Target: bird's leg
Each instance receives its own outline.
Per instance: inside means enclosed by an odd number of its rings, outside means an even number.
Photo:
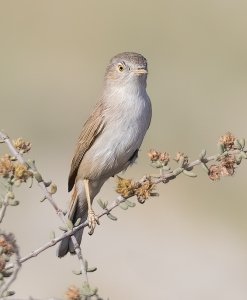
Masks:
[[[100,225],[98,217],[95,214],[92,208],[90,196],[89,185],[89,181],[88,179],[84,179],[84,184],[87,201],[88,207],[88,221],[89,227],[90,229],[89,234],[92,235],[96,226],[96,224]]]

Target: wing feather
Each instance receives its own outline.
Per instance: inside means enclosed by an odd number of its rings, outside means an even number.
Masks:
[[[104,125],[104,120],[102,112],[103,112],[103,106],[101,101],[95,108],[93,112],[88,119],[84,125],[81,133],[79,137],[74,156],[71,164],[71,168],[69,176],[68,185],[68,191],[71,191],[75,183],[75,181],[80,164],[85,154],[92,145],[96,139],[100,134],[104,128],[105,124]]]

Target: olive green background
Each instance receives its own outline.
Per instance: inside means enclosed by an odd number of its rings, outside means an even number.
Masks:
[[[76,141],[82,126],[100,95],[105,67],[112,56],[123,51],[134,51],[142,53],[149,61],[148,91],[153,104],[153,119],[136,164],[123,175],[135,179],[154,172],[148,164],[147,151],[153,148],[175,154],[177,150],[187,153],[191,159],[196,159],[203,148],[207,149],[209,154],[215,154],[217,139],[228,130],[240,137],[246,137],[247,81],[247,2],[243,0],[217,0],[109,1],[0,0],[0,128],[5,130],[11,137],[22,137],[32,142],[32,151],[29,156],[36,159],[38,168],[46,179],[50,178],[59,185],[55,200],[64,209],[70,197],[67,192],[67,178]],[[203,170],[197,167],[198,179],[181,176],[167,185],[157,187],[161,197],[149,199],[145,204],[126,211],[118,209],[113,212],[119,218],[116,223],[104,217],[92,237],[84,235],[82,250],[90,265],[98,267],[98,272],[89,275],[92,286],[98,286],[101,297],[122,300],[146,299],[193,300],[245,300],[247,296],[247,210],[246,183],[247,167],[244,161],[232,178],[225,178],[219,182],[210,182]],[[19,207],[9,208],[2,228],[15,233],[23,256],[47,242],[51,231],[56,229],[61,223],[49,203],[40,203],[42,192],[36,186],[30,190],[26,187],[21,187],[16,194],[21,203]],[[25,298],[31,296],[39,298],[62,297],[69,284],[80,285],[80,278],[70,272],[78,267],[77,257],[56,258],[54,247],[24,264],[13,287],[18,297]],[[110,201],[116,197],[114,190],[115,181],[111,178],[97,197]],[[100,211],[96,202],[93,207]],[[2,153],[7,149],[1,146]]]

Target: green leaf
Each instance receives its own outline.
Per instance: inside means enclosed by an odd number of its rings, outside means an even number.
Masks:
[[[218,143],[217,148],[218,148],[218,152],[219,154],[223,154],[225,150],[224,145],[220,143]]]
[[[82,274],[80,270],[79,271],[75,270],[72,270],[72,273],[76,275],[81,275]]]
[[[205,163],[202,163],[201,165],[204,171],[207,172],[208,175],[209,169]]]
[[[6,291],[1,295],[4,297],[8,297],[13,295],[16,293],[13,291]]]
[[[186,176],[193,177],[197,177],[197,175],[196,174],[192,172],[187,170],[183,170],[183,172]]]
[[[114,221],[117,221],[117,217],[116,217],[110,213],[108,213],[107,216],[108,218]]]
[[[243,151],[241,151],[241,154],[242,158],[247,159],[247,154]]]
[[[123,202],[119,204],[119,207],[123,209],[123,210],[127,210],[128,208],[128,204],[127,204],[124,202]]]
[[[168,166],[164,166],[161,168],[165,171],[169,171],[171,168]]]
[[[88,283],[84,283],[82,287],[82,291],[81,289],[82,295],[89,297],[93,297],[92,296],[96,295],[97,291],[97,288],[91,288]]]
[[[69,219],[67,219],[66,222],[67,225],[70,230],[72,230],[74,226],[71,220]]]
[[[67,232],[68,230],[68,228],[64,226],[59,226],[58,228],[62,231]]]
[[[137,204],[128,200],[126,200],[125,203],[130,207],[135,207],[136,205]]]
[[[237,138],[236,140],[235,138],[234,145],[236,149],[241,150],[242,148],[242,146]]]
[[[43,202],[47,199],[45,195],[40,201],[41,202]]]
[[[204,149],[203,149],[200,154],[199,157],[199,158],[201,161],[204,157],[205,159],[206,154],[206,150]]]
[[[36,171],[32,173],[34,174],[34,176],[38,183],[43,182],[43,179],[40,173]]]
[[[97,269],[97,267],[90,267],[92,268],[87,268],[87,272],[95,272]]]
[[[107,200],[106,202],[104,202],[100,199],[97,200],[97,201],[99,205],[102,209],[106,209],[106,208],[108,204]]]
[[[235,156],[236,164],[239,165],[241,163],[242,159],[242,155],[240,154],[241,155],[237,155]]]
[[[245,139],[243,138],[238,140],[242,148],[242,150],[245,146]]]
[[[75,223],[74,226],[75,227],[79,225],[80,225],[81,219],[82,218],[78,218]]]
[[[13,200],[15,201],[9,201],[9,205],[12,206],[18,206],[20,202],[17,200]]]

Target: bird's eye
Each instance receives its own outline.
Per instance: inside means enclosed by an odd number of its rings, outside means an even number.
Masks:
[[[118,65],[118,69],[121,73],[124,69],[124,66],[121,64]]]

